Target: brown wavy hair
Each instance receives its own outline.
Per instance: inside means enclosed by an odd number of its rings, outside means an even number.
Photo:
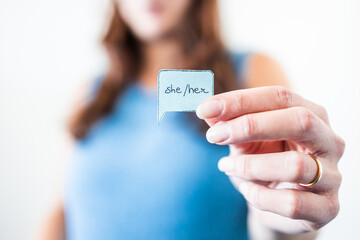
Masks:
[[[75,139],[83,139],[97,121],[111,113],[114,107],[115,101],[131,82],[137,77],[142,65],[142,54],[140,50],[140,43],[126,24],[119,13],[117,4],[113,2],[112,16],[106,33],[103,39],[103,44],[108,53],[109,63],[109,67],[94,97],[84,106],[74,114],[69,122],[69,130]],[[209,69],[213,71],[215,75],[215,79],[214,88],[215,94],[235,89],[237,86],[236,75],[230,60],[229,54],[224,46],[220,32],[220,23],[218,13],[218,5],[217,0],[194,0],[182,23],[183,37],[178,39],[181,44],[184,58],[185,58],[183,69]],[[204,122],[201,129],[206,129]],[[194,117],[192,121],[198,122]]]

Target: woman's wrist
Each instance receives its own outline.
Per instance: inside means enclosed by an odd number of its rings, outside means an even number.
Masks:
[[[264,223],[262,220],[260,215],[255,212],[258,211],[248,204],[248,210],[249,208],[248,217],[248,227],[250,238],[250,239],[257,240],[311,240],[315,239],[318,233],[318,231],[309,232],[305,233],[293,234],[289,234],[281,232]]]

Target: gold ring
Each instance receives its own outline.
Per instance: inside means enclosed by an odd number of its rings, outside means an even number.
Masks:
[[[314,185],[321,179],[322,175],[322,167],[321,163],[316,157],[311,154],[308,155],[316,162],[318,170],[317,169],[317,174],[313,181],[307,184],[298,183],[300,184],[298,185],[305,187],[309,187]]]

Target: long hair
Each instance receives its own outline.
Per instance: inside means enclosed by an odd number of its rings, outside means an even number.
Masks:
[[[85,138],[90,129],[97,121],[111,113],[118,97],[136,77],[142,65],[142,58],[139,42],[127,26],[119,13],[117,3],[113,3],[113,14],[110,21],[108,29],[103,39],[103,44],[107,52],[109,60],[109,67],[94,97],[72,117],[69,123],[69,132],[77,139],[81,139]],[[179,38],[186,61],[182,61],[187,64],[181,67],[185,69],[213,70],[215,76],[214,88],[215,94],[235,89],[237,85],[236,80],[235,72],[231,63],[229,55],[224,46],[220,32],[220,25],[217,0],[195,0],[192,3],[183,24],[183,37]],[[191,122],[198,122],[194,117]],[[201,129],[206,129],[204,122]]]

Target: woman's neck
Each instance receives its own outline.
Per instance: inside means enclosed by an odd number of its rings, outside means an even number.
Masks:
[[[143,65],[141,70],[139,74],[139,80],[142,85],[149,88],[155,88],[157,84],[157,76],[158,72],[162,69],[166,69],[177,68],[180,66],[182,57],[181,50],[177,41],[173,40],[165,40],[152,43],[142,45]]]

